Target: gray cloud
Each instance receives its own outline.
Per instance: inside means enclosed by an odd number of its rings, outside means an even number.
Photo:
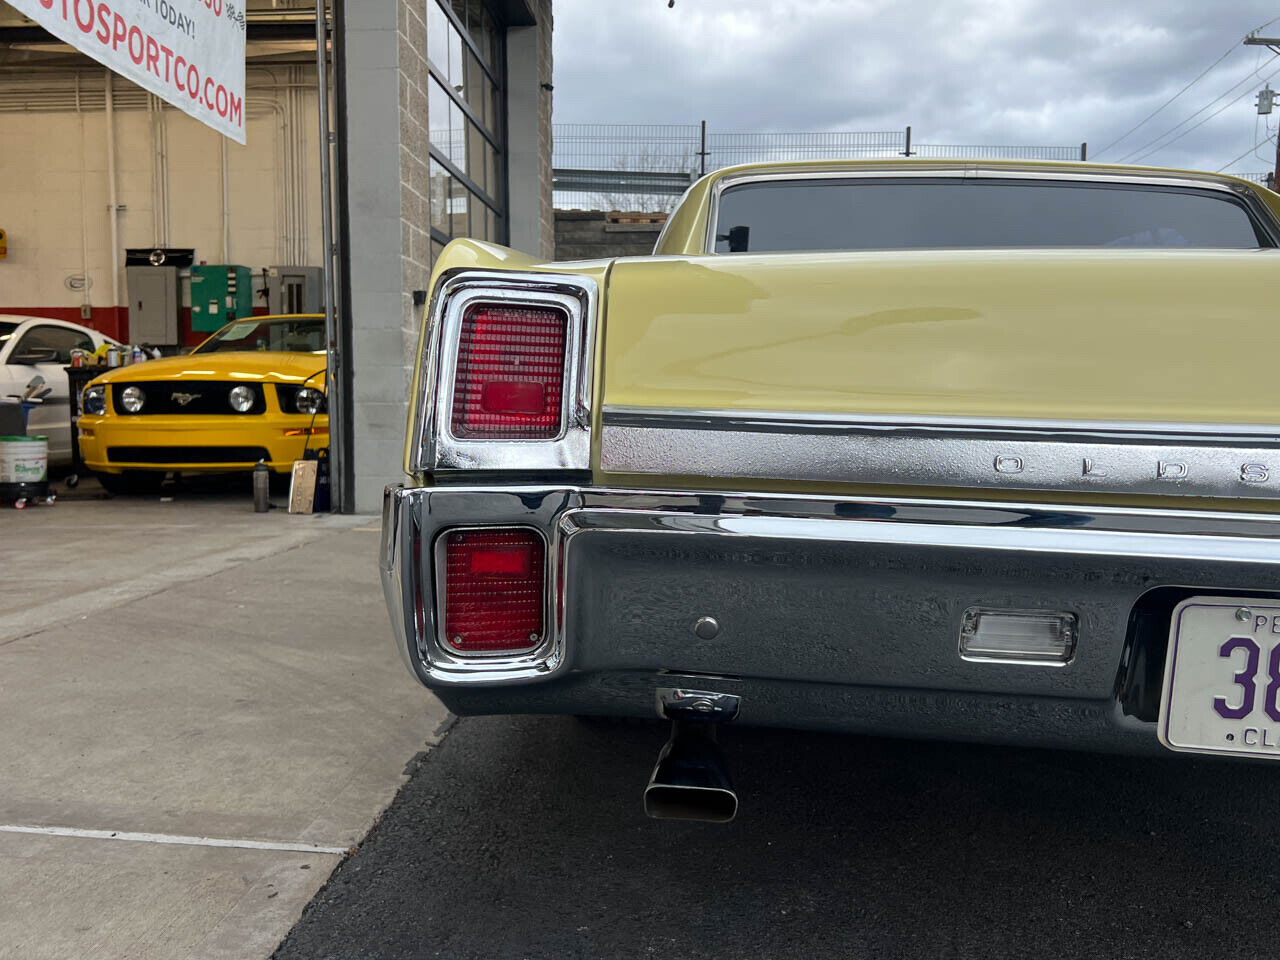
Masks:
[[[918,142],[957,144],[1076,144],[1087,140],[1095,154],[1159,106],[1252,29],[1280,12],[1268,0],[1236,0],[1228,6],[1185,0],[1125,4],[1100,0],[898,0],[678,0],[673,10],[662,0],[555,0],[555,119],[559,122],[707,122],[719,132],[913,129]],[[1115,161],[1142,147],[1237,83],[1242,99],[1143,162],[1214,170],[1245,151],[1268,132],[1255,114],[1254,93],[1280,64],[1265,48],[1238,48],[1185,95],[1100,158]],[[1275,147],[1265,145],[1230,168],[1239,173],[1270,169]],[[1190,121],[1196,123],[1227,102],[1229,96]]]

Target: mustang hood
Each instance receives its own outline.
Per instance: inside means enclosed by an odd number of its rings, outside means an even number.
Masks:
[[[114,369],[95,379],[94,383],[129,382],[143,381],[226,380],[297,382],[310,378],[312,384],[323,385],[327,358],[320,354],[259,351],[232,352],[227,351],[158,359]]]
[[[1280,369],[1277,365],[1280,251],[1122,250],[893,251],[892,252],[636,259],[616,260],[608,280],[603,378],[605,409],[639,407],[672,411],[726,410],[1106,421],[1169,421],[1251,424],[1280,424]]]

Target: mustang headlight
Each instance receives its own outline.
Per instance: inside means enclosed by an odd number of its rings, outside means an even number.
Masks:
[[[294,404],[299,413],[307,415],[314,415],[321,410],[324,400],[324,395],[321,391],[307,387],[302,387],[295,393]]]
[[[238,413],[245,413],[252,409],[256,400],[256,395],[253,389],[244,385],[238,385],[229,392],[228,399],[231,408]]]
[[[93,385],[85,388],[82,395],[82,412],[89,415],[102,415],[105,411],[105,399],[106,389],[105,385]]]
[[[120,398],[120,405],[128,413],[139,413],[145,404],[145,395],[142,389],[135,385],[131,385],[123,389]]]

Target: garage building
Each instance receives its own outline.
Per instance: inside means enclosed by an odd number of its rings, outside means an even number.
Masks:
[[[154,304],[171,324],[168,349],[191,345],[233,314],[322,310],[318,277],[323,255],[314,5],[294,0],[251,0],[247,7],[246,146],[239,146],[57,40],[6,4],[0,3],[0,220],[8,245],[0,264],[0,311],[83,321],[119,339],[141,341],[138,330],[154,331]],[[413,291],[426,289],[433,257],[452,237],[477,236],[550,257],[554,243],[551,204],[551,0],[337,0],[332,4],[331,63],[337,306],[343,338],[345,455],[339,482],[344,510],[377,511],[383,485],[398,479],[408,389],[419,319]],[[177,276],[172,302],[136,295],[154,250]]]

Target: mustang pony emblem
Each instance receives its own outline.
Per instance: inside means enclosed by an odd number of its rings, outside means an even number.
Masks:
[[[180,406],[185,406],[202,395],[198,393],[187,393],[175,392],[171,394],[172,399]]]

